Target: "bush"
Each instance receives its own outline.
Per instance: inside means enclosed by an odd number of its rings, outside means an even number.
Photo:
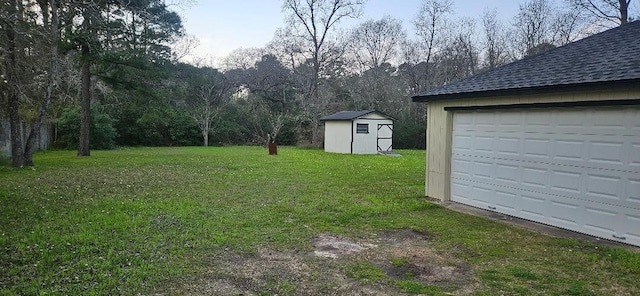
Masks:
[[[10,163],[11,157],[9,155],[2,151],[0,151],[0,165],[5,165]]]
[[[397,122],[394,126],[393,143],[393,147],[397,149],[425,149],[426,145],[426,129],[425,125],[418,122]]]
[[[91,149],[115,149],[115,139],[117,135],[116,129],[114,128],[115,120],[105,113],[100,113],[94,109],[91,112],[90,145]],[[56,141],[56,145],[70,149],[77,149],[79,140],[80,118],[80,108],[76,107],[64,109],[58,123],[58,136]]]
[[[199,146],[203,145],[203,139],[202,134],[193,119],[189,115],[182,112],[176,112],[173,117],[168,127],[169,131],[170,141],[169,146]]]

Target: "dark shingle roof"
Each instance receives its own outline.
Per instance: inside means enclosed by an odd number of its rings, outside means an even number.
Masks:
[[[640,87],[640,20],[619,27],[599,33],[564,46],[556,48],[536,56],[529,57],[468,78],[413,96],[413,101],[419,102],[448,99],[531,93],[546,91],[570,90],[607,85],[621,84],[627,86]]]
[[[341,111],[328,116],[326,116],[320,119],[322,121],[347,121],[352,120],[365,115],[372,113],[378,113],[391,119],[395,119],[394,118],[378,111],[374,110],[365,110],[361,111]]]

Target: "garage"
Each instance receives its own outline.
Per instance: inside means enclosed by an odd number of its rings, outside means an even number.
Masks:
[[[572,108],[488,111],[458,111],[453,113],[453,127],[451,169],[451,201],[457,202],[608,239],[616,238],[635,245],[640,245],[640,151],[640,108],[634,107],[618,108]]]
[[[425,196],[436,200],[463,204],[631,245],[640,246],[640,66],[640,21],[636,21],[530,57],[412,96],[414,102],[427,103]]]

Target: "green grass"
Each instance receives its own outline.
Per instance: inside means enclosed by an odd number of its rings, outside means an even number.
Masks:
[[[368,262],[361,262],[363,263],[350,264],[345,268],[346,274],[349,277],[357,279],[364,282],[374,282],[387,281],[388,278],[382,269]]]
[[[424,200],[424,151],[401,151],[403,158],[328,154],[320,150],[280,147],[278,156],[268,156],[265,149],[257,147],[189,148],[135,148],[107,151],[93,151],[91,157],[77,158],[74,151],[52,151],[35,154],[36,169],[12,169],[0,166],[0,295],[68,294],[77,295],[150,294],[172,288],[199,276],[215,254],[250,254],[261,248],[293,252],[312,252],[311,238],[321,233],[330,233],[358,238],[389,230],[409,228],[428,233],[437,251],[470,264],[474,275],[476,295],[640,295],[640,254],[626,249],[595,245],[584,241],[553,238],[479,218],[453,212]],[[355,278],[385,282],[384,272],[367,262],[344,264],[343,270]],[[439,288],[409,279],[390,283],[409,293],[439,294]],[[268,284],[293,296],[297,287],[288,281]]]
[[[391,258],[391,262],[392,266],[393,266],[397,268],[403,267],[409,264],[410,263],[408,259],[406,258]]]

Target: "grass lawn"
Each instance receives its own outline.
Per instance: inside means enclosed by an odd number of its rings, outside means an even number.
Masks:
[[[499,223],[453,212],[424,200],[424,151],[399,151],[404,157],[365,156],[328,154],[320,150],[280,147],[278,156],[268,156],[265,149],[258,147],[184,147],[180,148],[134,148],[109,151],[92,151],[92,157],[77,158],[74,151],[49,151],[36,154],[36,169],[11,169],[4,165],[0,169],[0,295],[66,294],[71,295],[159,294],[164,295],[202,294],[291,295],[363,294],[367,291],[393,295],[417,294],[524,295],[640,295],[640,253],[624,248],[610,247],[572,239],[553,238]],[[369,246],[366,250],[342,255],[335,259],[313,256],[320,239],[326,235]]]

